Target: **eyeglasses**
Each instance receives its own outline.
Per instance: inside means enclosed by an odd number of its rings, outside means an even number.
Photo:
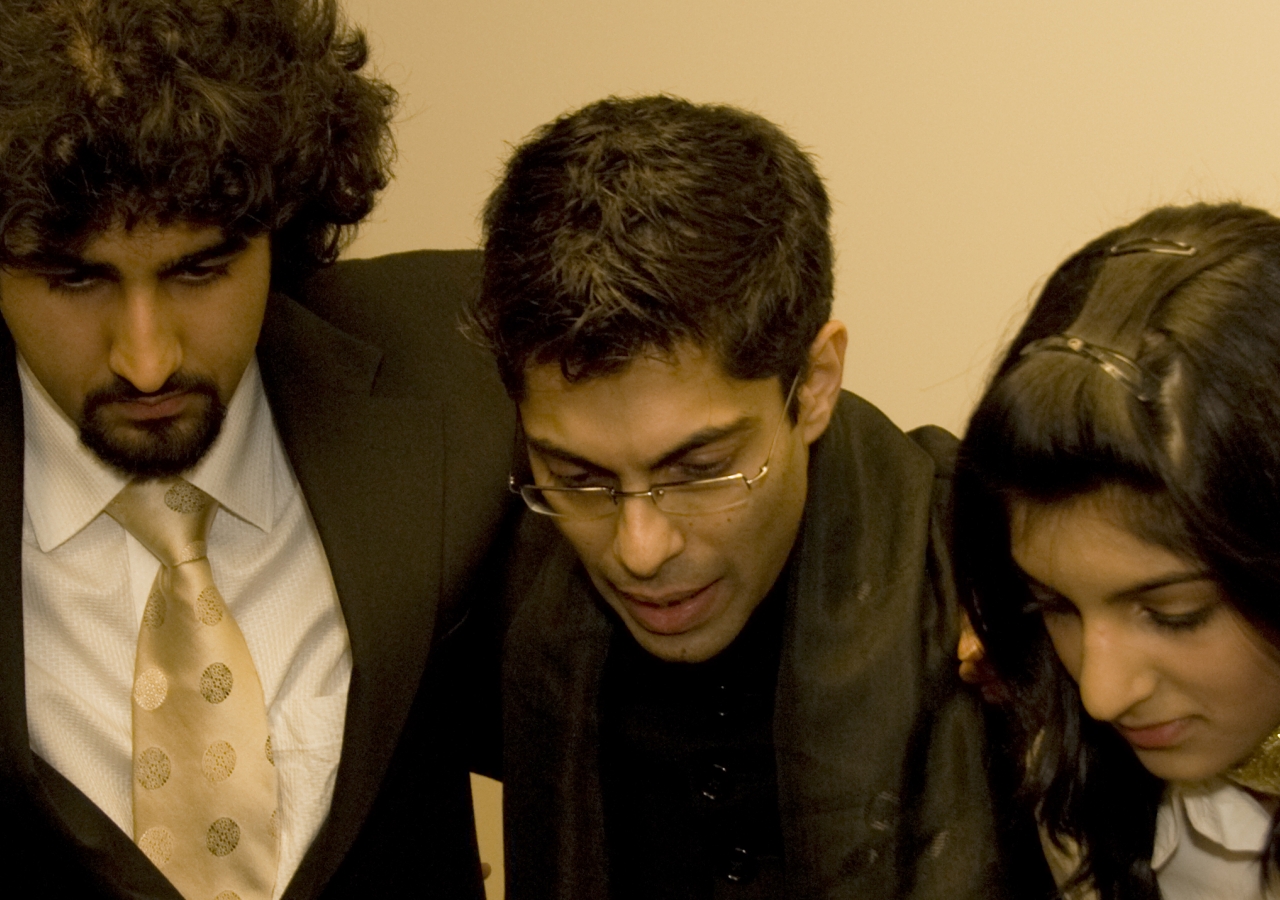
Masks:
[[[746,505],[751,491],[768,475],[770,462],[799,381],[798,374],[788,393],[781,417],[775,429],[765,461],[755,476],[749,478],[741,472],[726,476],[654,485],[643,491],[622,491],[608,486],[557,487],[532,484],[518,485],[513,475],[509,479],[510,490],[521,495],[527,506],[536,513],[561,518],[581,520],[600,519],[613,515],[625,499],[648,497],[665,515],[696,516],[726,511]]]

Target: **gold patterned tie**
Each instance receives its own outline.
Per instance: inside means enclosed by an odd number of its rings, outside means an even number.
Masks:
[[[146,604],[137,647],[132,718],[134,761],[134,838],[139,847],[188,900],[271,900],[278,858],[277,784],[261,685],[243,636],[215,587],[206,553],[207,532],[218,508],[215,499],[179,477],[131,482],[105,510],[162,562]]]

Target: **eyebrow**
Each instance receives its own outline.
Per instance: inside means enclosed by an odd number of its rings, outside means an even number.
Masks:
[[[21,270],[43,275],[70,274],[74,273],[94,277],[113,277],[119,273],[116,267],[108,263],[94,262],[72,254],[53,251],[19,261],[13,267]],[[202,265],[210,261],[239,254],[248,246],[248,238],[242,234],[235,234],[224,238],[211,246],[194,251],[162,264],[160,271],[161,277]]]
[[[1200,581],[1213,581],[1212,576],[1206,571],[1195,570],[1187,572],[1172,573],[1136,584],[1107,598],[1108,603],[1132,598],[1148,592],[1175,585]],[[1035,578],[1018,566],[1018,569],[1029,588],[1042,590],[1060,596],[1061,592]]]
[[[722,439],[739,434],[758,423],[758,419],[753,416],[744,416],[726,425],[701,429],[688,437],[649,466],[650,470],[662,468],[679,460],[682,456]],[[526,443],[540,454],[587,469],[603,473],[610,472],[607,468],[544,439],[529,436],[526,431]]]
[[[1174,585],[1206,580],[1211,581],[1212,579],[1207,571],[1199,570],[1177,573],[1172,573],[1140,583],[1123,591],[1116,595],[1117,599],[1132,597],[1155,590]]]

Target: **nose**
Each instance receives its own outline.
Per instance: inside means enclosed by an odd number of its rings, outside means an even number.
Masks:
[[[1150,697],[1155,692],[1158,676],[1140,648],[1122,640],[1105,624],[1091,624],[1086,622],[1082,629],[1075,669],[1082,703],[1089,715],[1096,720],[1107,722],[1115,721]]]
[[[615,521],[614,553],[618,561],[633,578],[645,579],[655,577],[665,563],[679,554],[684,548],[684,534],[671,517],[659,510],[649,497],[631,497],[618,500],[620,505]]]
[[[111,324],[111,347],[109,363],[112,372],[127,380],[141,392],[157,392],[182,364],[182,345],[168,299],[158,284],[124,285],[120,311]]]

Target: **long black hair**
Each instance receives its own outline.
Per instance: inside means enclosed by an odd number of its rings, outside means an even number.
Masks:
[[[1273,643],[1280,629],[1280,444],[1280,220],[1264,211],[1233,204],[1161,208],[1095,240],[1068,259],[1050,278],[979,402],[962,443],[955,484],[955,549],[962,596],[992,664],[1013,689],[1012,715],[1018,757],[1026,761],[1022,793],[1054,841],[1073,840],[1083,851],[1079,882],[1091,882],[1103,900],[1159,897],[1149,860],[1162,782],[1149,774],[1111,727],[1088,718],[1073,681],[1058,660],[1010,552],[1009,510],[1013,503],[1050,504],[1098,490],[1112,490],[1128,527],[1141,537],[1204,565],[1232,604]],[[1021,354],[1028,343],[1055,335],[1071,336],[1135,360],[1140,370],[1126,383],[1083,354],[1061,352]],[[1266,868],[1280,860],[1280,840],[1273,822]]]

